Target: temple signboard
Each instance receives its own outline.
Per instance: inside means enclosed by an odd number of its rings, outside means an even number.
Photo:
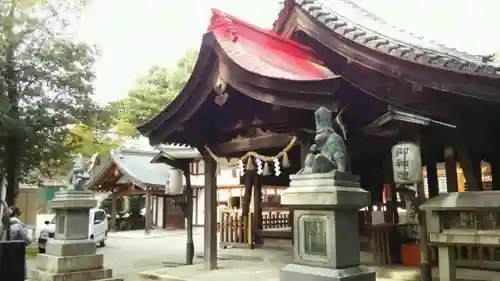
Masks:
[[[420,149],[418,145],[410,142],[403,142],[395,145],[392,149],[393,177],[396,184],[412,184],[418,182],[422,180],[422,169]]]

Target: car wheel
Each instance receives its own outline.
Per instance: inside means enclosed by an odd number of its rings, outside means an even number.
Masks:
[[[106,245],[107,232],[106,231],[104,239],[100,241],[99,246],[101,247],[105,247]]]

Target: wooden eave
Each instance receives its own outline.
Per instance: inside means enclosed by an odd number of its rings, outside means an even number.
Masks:
[[[275,25],[275,30],[284,35],[290,36],[298,32],[305,34],[326,47],[344,57],[349,61],[398,79],[409,81],[425,87],[472,97],[489,101],[500,102],[500,70],[488,64],[461,57],[455,52],[447,52],[438,53],[394,40],[382,34],[372,32],[366,28],[355,24],[332,11],[324,11],[316,0],[288,0]],[[338,72],[350,81],[364,87],[362,79],[354,79],[348,73]]]
[[[401,124],[411,124],[425,127],[432,126],[436,126],[443,127],[451,129],[455,129],[457,127],[455,125],[440,121],[421,115],[417,113],[402,109],[395,108],[390,106],[387,113],[382,115],[361,130],[363,134],[378,136],[391,136],[391,137],[400,133]]]
[[[97,190],[101,190],[101,186],[106,185],[110,180],[114,183],[115,182],[122,176],[116,168],[116,166],[114,162],[110,159],[109,159],[106,164],[95,177],[90,180],[87,184],[87,189],[97,191]]]
[[[338,109],[334,94],[341,81],[341,77],[335,76],[328,79],[307,81],[296,81],[259,75],[256,69],[252,71],[234,62],[235,53],[228,53],[227,48],[221,47],[221,42],[212,31],[203,36],[201,49],[193,72],[184,89],[179,93],[178,97],[167,106],[163,111],[148,122],[136,128],[144,135],[148,136],[152,145],[169,142],[173,143],[177,142],[197,146],[201,145],[199,136],[195,139],[187,132],[191,129],[184,125],[186,121],[190,120],[204,104],[212,103],[217,94],[213,91],[215,86],[221,79],[228,84],[228,89],[235,89],[237,93],[266,104],[299,109],[314,110],[321,106],[326,106],[333,110]]]

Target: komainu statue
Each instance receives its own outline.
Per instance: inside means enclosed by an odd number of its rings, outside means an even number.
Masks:
[[[324,107],[320,107],[315,113],[316,129],[315,143],[310,147],[310,151],[305,160],[304,167],[299,173],[327,173],[335,171],[343,172],[347,172],[347,153],[344,141],[346,138],[346,131],[344,126],[340,119],[340,117],[345,107],[338,114],[335,120],[342,132],[343,136],[339,135],[332,126],[333,122],[332,117],[332,111],[331,111]]]
[[[88,172],[86,167],[86,163],[82,155],[78,154],[73,160],[73,165],[71,173],[69,178],[70,188],[70,189],[79,190],[79,191],[84,190],[85,187],[87,182],[90,178],[90,176]]]

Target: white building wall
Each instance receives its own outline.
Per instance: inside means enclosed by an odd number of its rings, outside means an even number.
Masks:
[[[204,225],[205,207],[204,188],[200,188],[198,191],[198,197],[195,199],[198,204],[194,203],[193,213],[194,223],[196,225]],[[232,168],[221,168],[219,173],[217,176],[217,186],[224,186],[239,185],[240,181],[239,175],[235,175]],[[204,186],[205,182],[204,175],[192,175],[191,178],[191,186]],[[218,201],[226,201],[229,197],[229,190],[218,190]],[[232,196],[237,196],[240,194],[235,194],[235,189],[232,190]],[[198,207],[196,210],[196,205]]]

